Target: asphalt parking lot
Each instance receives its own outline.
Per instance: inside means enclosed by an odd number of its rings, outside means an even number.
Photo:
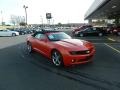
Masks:
[[[85,65],[80,65],[64,68],[57,68],[53,66],[53,65],[48,59],[41,55],[37,53],[29,54],[26,49],[26,42],[25,44],[26,35],[21,35],[23,36],[11,37],[0,37],[0,86],[0,90],[120,90],[120,42],[118,41],[120,37],[117,37],[117,40],[113,40],[108,37],[104,36],[105,37],[81,37],[83,38],[78,37],[76,38],[87,40],[91,42],[95,45],[96,49],[96,53],[94,58],[93,59],[93,63],[83,64]]]

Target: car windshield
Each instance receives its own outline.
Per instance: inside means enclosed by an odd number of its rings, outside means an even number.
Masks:
[[[58,41],[64,39],[71,39],[71,37],[65,33],[63,32],[57,32],[55,33],[50,33],[48,36],[49,40],[54,41]]]

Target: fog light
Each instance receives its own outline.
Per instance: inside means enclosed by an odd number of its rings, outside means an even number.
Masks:
[[[76,60],[72,59],[72,63],[76,62],[74,61]]]
[[[91,53],[89,52],[91,51],[86,51],[87,54]]]

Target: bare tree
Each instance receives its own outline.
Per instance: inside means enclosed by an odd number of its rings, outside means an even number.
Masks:
[[[22,22],[25,22],[25,18],[26,17],[22,16],[11,15],[11,17],[10,22],[14,25],[18,25]]]
[[[15,15],[11,15],[10,22],[14,25],[16,25]]]

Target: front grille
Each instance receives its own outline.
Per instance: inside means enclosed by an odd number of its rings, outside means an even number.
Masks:
[[[73,55],[83,55],[88,54],[92,52],[93,48],[89,49],[91,50],[78,51],[71,51],[70,54]]]
[[[86,51],[77,51],[76,54],[79,55],[89,54],[91,52],[88,50],[84,50]]]

